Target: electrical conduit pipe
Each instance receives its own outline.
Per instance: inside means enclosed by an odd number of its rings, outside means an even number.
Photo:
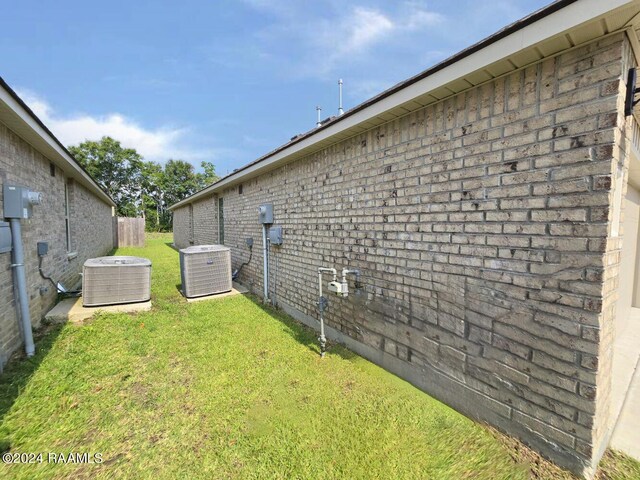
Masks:
[[[267,224],[263,224],[263,300],[266,304],[270,302],[269,295],[269,279],[268,256],[268,228],[269,228]]]
[[[32,357],[35,353],[35,347],[33,338],[26,283],[26,276],[24,262],[24,254],[21,236],[21,224],[19,218],[10,218],[10,223],[13,247],[13,262],[11,266],[15,272],[16,286],[18,295],[20,315],[23,327],[23,331],[25,346],[25,350],[27,357]]]

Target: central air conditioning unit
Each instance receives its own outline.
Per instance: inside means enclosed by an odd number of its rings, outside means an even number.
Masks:
[[[229,248],[221,245],[202,245],[193,246],[180,250],[180,259],[182,290],[185,297],[190,298],[226,292],[232,290],[231,257]]]
[[[108,256],[89,259],[83,265],[83,285],[82,290],[83,306],[87,307],[142,302],[150,300],[151,274],[151,261],[145,258],[126,256]]]

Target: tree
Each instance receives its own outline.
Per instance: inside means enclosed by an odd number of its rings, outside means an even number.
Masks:
[[[99,141],[86,141],[77,146],[70,146],[69,150],[75,158],[97,182],[114,200],[117,205],[118,214],[124,216],[135,216],[139,214],[142,193],[141,184],[141,173],[143,165],[142,156],[133,149],[121,147],[120,142],[110,137],[105,136]]]
[[[212,162],[202,161],[201,166],[203,172],[198,174],[198,181],[200,189],[204,188],[215,182],[219,179],[215,171],[215,166]]]
[[[163,168],[160,164],[153,162],[144,162],[141,171],[142,208],[146,221],[147,230],[152,231],[161,231],[165,230],[166,225],[171,223],[171,219],[166,219],[166,209],[164,203],[164,172]]]
[[[180,201],[199,190],[201,181],[195,172],[192,164],[184,161],[171,159],[166,164],[164,170],[164,182],[163,180],[164,199],[169,206]]]
[[[123,216],[135,216],[144,215],[146,219],[146,228],[151,231],[166,231],[171,229],[172,217],[168,207],[216,181],[218,177],[213,163],[205,161],[201,162],[202,172],[196,173],[193,165],[181,160],[171,159],[163,166],[157,162],[146,161],[133,149],[121,147],[120,142],[110,137],[105,136],[99,141],[86,141],[76,146],[69,147],[69,151],[106,192],[113,198],[117,205],[117,214]]]

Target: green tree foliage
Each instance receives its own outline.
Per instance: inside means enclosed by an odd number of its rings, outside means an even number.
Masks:
[[[99,184],[116,202],[118,215],[127,216],[135,216],[142,192],[140,187],[141,171],[143,163],[142,157],[133,149],[123,148],[118,140],[105,136],[99,141],[86,141],[77,146],[73,146],[68,149],[75,158]]]
[[[164,206],[164,171],[162,165],[154,162],[145,162],[143,165],[141,178],[142,196],[142,206],[146,222],[145,222],[147,230],[154,231],[162,231],[166,229],[165,226],[171,226],[171,217]]]
[[[104,137],[99,141],[86,141],[76,146],[68,147],[70,151],[76,159],[109,194],[117,204],[117,214],[121,216],[145,216],[147,229],[151,231],[169,231],[172,226],[172,216],[168,207],[218,180],[213,162],[201,161],[201,172],[196,172],[194,166],[186,161],[175,159],[168,160],[164,166],[156,162],[144,161],[142,156],[133,149],[123,148],[120,142],[110,137]]]
[[[199,176],[198,180],[200,188],[203,188],[213,183],[219,179],[215,171],[215,167],[213,163],[205,161],[201,162],[202,173],[196,174]]]
[[[198,177],[192,164],[181,160],[175,160],[171,159],[165,164],[164,173],[164,182],[165,201],[170,205],[174,204],[199,190],[200,185]]]

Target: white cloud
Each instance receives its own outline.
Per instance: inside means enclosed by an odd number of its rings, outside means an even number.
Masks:
[[[361,7],[356,7],[352,13],[353,17],[343,22],[342,25],[346,39],[342,45],[341,52],[344,54],[354,53],[363,50],[381,39],[395,28],[396,24],[388,17],[378,11]]]
[[[206,149],[197,149],[187,146],[185,137],[190,131],[185,128],[163,127],[155,129],[149,129],[145,128],[133,120],[119,113],[110,113],[98,116],[94,116],[83,113],[65,116],[57,113],[46,100],[34,93],[27,90],[21,90],[17,93],[42,121],[64,145],[76,145],[86,140],[97,140],[104,136],[110,136],[120,141],[123,146],[136,149],[145,159],[154,161],[163,162],[171,158],[181,159],[194,162],[202,160],[213,160],[217,152]]]
[[[413,30],[434,26],[438,25],[445,21],[445,17],[441,14],[435,12],[419,9],[421,8],[416,8],[413,12],[409,14],[408,20],[406,25],[408,29]]]
[[[253,42],[242,49],[256,61],[266,60],[275,63],[280,61],[282,66],[288,65],[287,73],[295,77],[328,77],[334,74],[339,66],[343,71],[345,63],[363,63],[368,61],[373,48],[382,44],[385,48],[403,45],[415,34],[441,24],[446,20],[444,15],[428,9],[425,3],[419,0],[411,0],[396,4],[392,11],[385,11],[373,6],[351,5],[325,0],[318,12],[311,12],[307,9],[300,9],[296,3],[267,2],[263,0],[243,0],[246,4],[262,13],[269,12],[273,18],[269,26],[255,33],[260,42]],[[276,53],[281,45],[287,45],[287,55],[279,60]],[[259,50],[269,51],[267,56],[256,55]],[[226,60],[229,55],[222,55]]]

